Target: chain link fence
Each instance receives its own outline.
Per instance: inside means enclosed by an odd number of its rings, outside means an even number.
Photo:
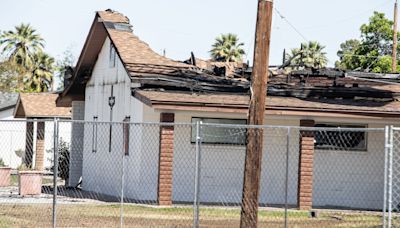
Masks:
[[[390,135],[382,128],[346,126],[317,125],[313,128],[281,126],[262,126],[234,125],[215,123],[200,123],[201,119],[188,124],[170,123],[131,123],[128,117],[124,122],[113,123],[96,121],[42,120],[18,121],[0,121],[0,157],[8,168],[2,168],[0,178],[0,226],[36,226],[45,227],[53,225],[71,227],[186,227],[190,226],[213,227],[239,227],[240,220],[247,136],[249,129],[259,128],[263,135],[263,148],[258,220],[261,227],[316,227],[345,226],[357,224],[361,227],[374,227],[395,223],[396,209],[400,201],[396,187],[400,173],[396,175],[397,143],[393,143],[392,157],[388,145]],[[38,180],[39,191],[21,195],[19,190],[24,181],[21,175],[26,170],[31,171],[31,180]],[[400,134],[393,130],[393,141],[400,141]],[[390,198],[393,211],[388,210]],[[394,164],[389,166],[391,156]]]
[[[384,210],[385,214],[384,218],[384,227],[400,227],[400,128],[388,127],[386,130],[386,153],[385,157],[386,161],[385,172],[385,182],[387,183],[385,186],[385,201]]]
[[[8,121],[0,122],[0,208],[1,212],[0,221],[0,226],[4,227],[15,226],[36,226],[34,227],[48,226],[52,224],[53,194],[54,179],[53,177],[54,159],[53,155],[55,126],[53,120],[44,120],[14,121]],[[28,221],[30,212],[34,210],[43,212],[40,215],[41,219]]]

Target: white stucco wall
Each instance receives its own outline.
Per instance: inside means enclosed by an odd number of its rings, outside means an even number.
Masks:
[[[201,193],[200,198],[202,202],[209,203],[239,203],[242,195],[242,186],[244,165],[245,149],[244,145],[221,145],[203,144],[201,147],[202,154],[201,185]],[[263,154],[263,167],[267,167],[262,170],[262,183],[260,197],[260,202],[264,204],[278,204],[284,202],[284,189],[286,153],[286,130],[275,128],[266,129],[264,140],[270,147],[265,146],[266,149]],[[191,126],[187,125],[175,126],[174,137],[173,186],[173,200],[177,202],[189,202],[193,200],[195,161],[195,144],[191,143]],[[237,119],[246,119],[246,115],[240,114],[214,113],[195,112],[176,112],[175,117],[175,122],[180,123],[190,123],[192,117],[226,118]],[[297,169],[298,157],[297,158],[298,139],[291,144],[290,159],[290,183],[296,186],[289,189],[289,202],[296,203],[297,186]],[[155,122],[159,120],[160,112],[155,111],[151,108],[145,107],[145,121]],[[272,125],[291,126],[289,125],[298,126],[298,120],[293,120],[285,121],[276,119],[274,120],[267,120],[266,124]]]
[[[313,205],[317,207],[344,207],[374,209],[380,209],[383,205],[384,137],[383,131],[372,131],[367,133],[367,151],[349,151],[315,150],[314,170]],[[262,176],[260,202],[268,205],[283,204],[285,199],[286,135],[287,129],[272,128],[275,126],[299,126],[300,119],[313,119],[318,123],[332,123],[367,124],[368,128],[384,128],[385,120],[372,120],[349,118],[342,120],[335,118],[295,117],[287,117],[271,116],[266,118],[266,124],[272,126],[265,131]],[[242,190],[243,170],[245,150],[244,146],[237,146],[209,145],[205,144],[201,146],[202,154],[201,201],[212,203],[240,203]],[[191,143],[191,130],[189,126],[176,126],[175,130],[173,190],[173,201],[193,201],[195,145]],[[291,129],[290,134],[289,167],[289,178],[288,203],[293,205],[297,203],[298,160],[299,152],[299,129]],[[175,113],[175,122],[190,123],[192,117],[231,118],[247,118],[243,115],[218,113],[192,112],[179,112]],[[159,120],[159,112],[145,106],[145,121],[155,122]],[[396,122],[390,121],[385,124],[396,124]]]
[[[150,156],[151,152],[158,153],[157,150],[150,150],[149,147],[142,151],[142,144],[147,143],[151,145],[158,139],[158,135],[150,131],[147,135],[145,130],[139,126],[135,126],[131,125],[131,132],[136,132],[131,134],[130,139],[130,155],[125,157],[125,166],[122,166],[122,161],[124,149],[123,144],[123,129],[121,124],[113,124],[112,127],[111,153],[109,150],[109,144],[110,124],[105,123],[97,125],[97,135],[94,124],[85,124],[84,131],[82,182],[82,187],[86,190],[114,196],[119,195],[121,188],[121,179],[122,171],[126,172],[125,179],[126,185],[125,197],[155,200],[156,196],[156,189],[140,188],[141,182],[149,179],[153,186],[154,178],[148,178],[151,172],[144,174],[148,168],[142,164],[147,163],[145,159],[154,159]],[[110,40],[106,39],[97,61],[93,70],[92,76],[86,87],[85,106],[85,121],[93,121],[94,116],[98,116],[98,122],[108,121],[121,122],[127,116],[131,116],[131,122],[142,122],[143,115],[142,104],[131,96],[131,81],[122,64],[119,58],[117,57],[116,66],[111,68],[109,64],[109,56]],[[113,86],[113,94],[115,97],[115,105],[113,108],[113,116],[110,120],[110,108],[108,104],[108,100],[111,95],[111,86]],[[97,144],[97,150],[93,153],[94,144]]]
[[[83,148],[84,138],[84,124],[79,122],[73,122],[71,128],[71,133],[73,137],[71,141],[71,146],[69,170],[69,181],[68,186],[76,186],[79,182],[82,175]],[[85,101],[72,101],[72,120],[84,120],[85,108]],[[61,123],[60,126],[71,125],[70,123]]]
[[[45,155],[44,160],[44,166],[45,170],[51,170],[49,169],[53,166],[54,156],[54,121],[52,120],[50,121],[46,121],[45,124],[45,130],[44,134],[45,138],[44,151]],[[58,140],[60,144],[61,140],[66,143],[70,145],[71,139],[71,125],[69,124],[59,124]],[[34,126],[34,153],[33,158],[35,164],[36,148],[36,137],[37,123],[35,123]]]
[[[3,159],[4,163],[9,166],[13,168],[17,168],[22,162],[21,158],[16,155],[15,151],[20,149],[25,150],[25,138],[26,132],[25,134],[26,124],[23,122],[2,122],[2,120],[14,120],[13,114],[14,108],[4,110],[0,111],[0,158]]]
[[[384,131],[369,131],[367,134],[367,151],[316,150],[314,164],[314,177],[313,200],[314,206],[327,207],[338,206],[354,208],[379,209],[383,207],[384,165]],[[370,128],[384,128],[384,125],[371,123],[367,125]]]

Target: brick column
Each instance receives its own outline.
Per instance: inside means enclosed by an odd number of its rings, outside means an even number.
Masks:
[[[43,171],[44,169],[44,156],[45,150],[44,152],[45,142],[45,123],[43,122],[37,122],[37,133],[36,150],[35,169],[35,170],[39,171]]]
[[[299,150],[300,148],[299,157],[298,190],[298,208],[301,210],[308,210],[312,209],[312,201],[313,179],[313,171],[314,149],[314,136],[313,132],[307,131],[300,131],[300,137]],[[300,120],[300,127],[314,127],[315,123],[314,120]]]
[[[159,205],[163,205],[165,206],[172,205],[172,187],[173,165],[173,161],[174,139],[174,126],[160,126],[160,139],[159,162],[159,167],[158,190],[158,201]],[[160,122],[170,123],[174,123],[174,113],[160,113]]]

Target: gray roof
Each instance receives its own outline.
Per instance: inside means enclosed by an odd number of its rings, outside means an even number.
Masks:
[[[0,111],[6,109],[15,107],[16,104],[18,99],[18,93],[14,93],[0,92]]]

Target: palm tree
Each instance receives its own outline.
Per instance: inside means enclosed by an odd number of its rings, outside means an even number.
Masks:
[[[44,41],[39,34],[37,34],[35,29],[34,29],[28,24],[22,24],[15,27],[15,31],[5,31],[0,34],[0,47],[2,47],[2,52],[8,60],[12,61],[24,67],[29,67],[33,60],[33,54],[42,50],[44,46]]]
[[[53,77],[53,73],[55,65],[54,66],[55,62],[54,58],[45,53],[40,51],[34,54],[32,60],[33,60],[25,79],[25,90],[29,91],[38,92],[46,92],[50,90],[52,85]]]
[[[326,47],[317,42],[318,41],[311,41],[307,43],[302,43],[302,47],[301,49],[297,48],[291,50],[291,53],[287,55],[289,56],[287,58],[291,60],[291,64],[299,65],[303,65],[303,64],[308,67],[321,68],[326,66],[328,62],[328,59],[325,52],[322,50]]]
[[[211,54],[212,59],[216,61],[235,62],[241,62],[243,58],[242,58],[245,53],[243,49],[244,43],[240,42],[239,41],[238,37],[234,34],[229,33],[227,34],[222,34],[218,37],[216,38],[215,42],[212,46],[212,48],[210,52]]]

